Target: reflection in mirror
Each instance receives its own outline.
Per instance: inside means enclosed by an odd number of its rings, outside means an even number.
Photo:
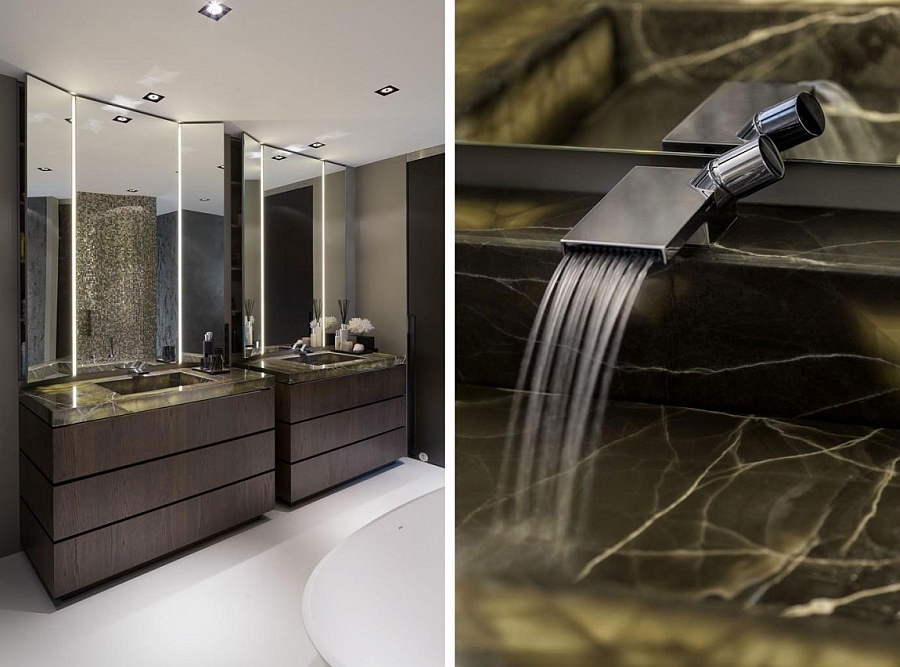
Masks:
[[[262,240],[262,221],[261,210],[262,148],[259,142],[244,133],[243,138],[243,189],[242,218],[243,244],[242,250],[243,262],[242,270],[243,274],[244,357],[249,356],[258,341],[260,346],[264,345],[265,335],[264,322],[265,310],[262,271],[264,263]]]
[[[181,125],[182,227],[182,298],[181,349],[183,354],[202,355],[204,334],[212,331],[214,338],[214,347],[226,350],[224,300],[224,172],[218,167],[224,163],[224,126],[220,123]]]
[[[101,370],[133,360],[152,360],[169,356],[164,353],[178,345],[177,252],[178,182],[178,124],[78,97],[76,104],[76,196],[75,200],[76,272],[76,354],[80,371]]]
[[[353,283],[347,279],[347,244],[346,167],[324,161],[323,231],[324,235],[322,249],[323,275],[322,296],[324,316],[335,318],[335,328],[339,329],[341,324],[346,324],[349,320],[349,311],[355,306],[353,302],[355,295],[348,292],[348,285]],[[349,308],[342,309],[341,302],[349,300]]]
[[[27,211],[25,237],[26,251],[26,335],[23,364],[26,368],[28,382],[71,374],[71,230],[72,188],[72,130],[70,120],[73,113],[73,97],[68,93],[29,76],[27,82]]]
[[[312,335],[311,322],[315,316],[314,300],[320,297],[316,296],[314,275],[321,272],[321,253],[316,252],[315,238],[321,239],[322,162],[313,158],[266,146],[263,150],[265,200],[264,212],[265,292],[265,322],[266,338],[270,345],[290,345],[300,338]]]
[[[812,89],[825,110],[827,131],[787,156],[797,159],[893,164],[900,161],[900,96],[895,80],[900,48],[896,35],[896,7],[865,3],[818,3],[791,1],[785,3],[719,2],[668,2],[656,3],[520,0],[456,0],[456,131],[458,140],[521,144],[541,144],[624,150],[661,151],[663,139],[729,82],[776,84]],[[742,122],[774,102],[765,96],[765,86],[744,87],[739,93]],[[497,40],[497,24],[503,24],[503,40]],[[707,140],[702,123],[697,141]]]

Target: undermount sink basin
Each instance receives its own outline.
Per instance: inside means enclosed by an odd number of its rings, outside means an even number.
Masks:
[[[360,360],[360,356],[356,355],[334,352],[314,352],[292,357],[285,358],[286,360],[306,364],[312,366],[318,366],[331,365],[343,363],[352,363]]]
[[[127,395],[192,385],[210,382],[211,379],[180,372],[152,375],[135,376],[129,378],[96,383],[102,387],[119,395]]]

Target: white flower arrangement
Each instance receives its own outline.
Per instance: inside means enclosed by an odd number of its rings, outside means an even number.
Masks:
[[[338,323],[337,317],[333,316],[325,316],[319,319],[323,320],[322,321],[323,329],[326,330],[332,329],[336,327]],[[310,328],[312,329],[319,325],[319,322],[315,319],[310,322]]]
[[[374,327],[370,320],[366,318],[362,318],[354,317],[356,318],[351,318],[348,324],[349,329],[353,334],[360,335],[365,335],[372,331]]]

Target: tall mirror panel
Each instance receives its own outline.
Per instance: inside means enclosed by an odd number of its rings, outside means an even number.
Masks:
[[[178,341],[178,275],[177,246],[178,196],[178,124],[78,97],[76,105],[76,189],[74,225],[76,242],[76,355],[79,371],[99,371],[137,360],[175,360]]]
[[[262,273],[264,263],[262,239],[263,223],[261,211],[262,197],[262,145],[246,133],[243,137],[243,200],[242,205],[243,257],[242,270],[243,300],[243,342],[244,356],[249,356],[258,343],[261,346],[265,344],[264,311],[264,287]]]
[[[265,145],[263,150],[265,231],[264,238],[266,301],[265,331],[268,345],[289,345],[303,337],[310,336],[314,328],[312,323],[321,312],[321,302],[315,291],[316,257],[315,237],[321,224],[322,163],[318,160]]]
[[[225,334],[224,291],[225,252],[224,247],[224,171],[220,166],[224,164],[224,127],[222,123],[181,125],[181,218],[181,292],[183,301],[181,329],[181,348],[184,356],[202,355],[205,333],[212,332],[215,347],[226,350],[228,346]]]
[[[71,268],[72,246],[71,234],[72,208],[72,128],[73,98],[69,93],[29,76],[27,80],[27,158],[27,204],[25,234],[25,337],[21,360],[28,382],[67,376],[72,373],[71,358],[72,349],[71,308],[72,283]]]
[[[353,301],[355,296],[349,288],[353,283],[347,279],[347,186],[346,167],[323,161],[323,241],[321,249],[322,261],[322,288],[321,292],[326,316],[334,318],[335,329],[348,322],[350,311],[355,305]]]

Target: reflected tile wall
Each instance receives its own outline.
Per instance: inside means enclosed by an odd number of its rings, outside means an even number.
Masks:
[[[111,338],[114,359],[142,359],[155,358],[156,338],[156,290],[157,260],[156,199],[152,197],[78,193],[77,256],[77,309],[79,363],[86,363],[92,359],[105,360],[110,356]]]
[[[47,269],[47,209],[48,203],[45,197],[30,197],[27,201],[25,240],[27,252],[26,262],[27,266],[26,296],[27,300],[27,342],[28,366],[45,362],[45,340]]]

